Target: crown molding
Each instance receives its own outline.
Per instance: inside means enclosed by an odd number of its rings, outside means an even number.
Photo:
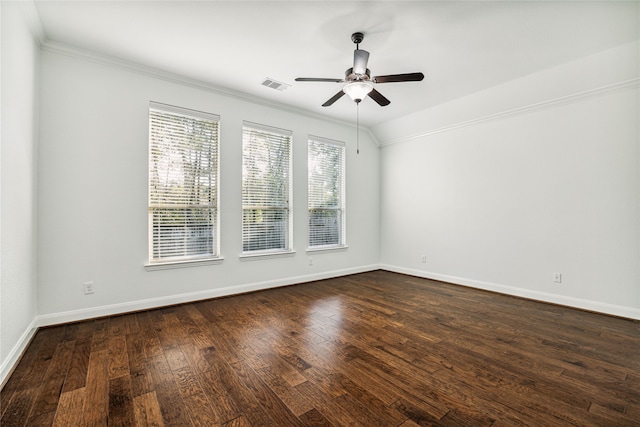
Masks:
[[[33,36],[38,41],[40,45],[44,45],[48,40],[37,9],[33,0],[21,0],[19,3],[28,26]]]
[[[640,87],[640,78],[635,78],[629,80],[556,98],[511,109],[459,122],[438,128],[404,137],[379,142],[379,147],[383,147],[393,145],[410,142],[437,134],[454,130],[487,122],[526,114],[532,112],[577,102],[582,100],[638,88]]]
[[[332,118],[308,110],[269,100],[243,92],[216,85],[211,83],[169,72],[112,56],[108,56],[50,40],[45,40],[41,45],[41,50],[70,57],[139,74],[145,76],[159,79],[174,83],[222,95],[259,105],[305,116],[311,118],[333,123],[344,126],[355,128],[356,124],[349,121]],[[360,130],[366,132],[378,147],[381,145],[369,127],[360,126]]]

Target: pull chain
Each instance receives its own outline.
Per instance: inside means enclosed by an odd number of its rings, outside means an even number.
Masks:
[[[359,154],[359,102],[357,102],[356,105],[356,117],[357,115],[356,125],[357,147],[357,154]]]

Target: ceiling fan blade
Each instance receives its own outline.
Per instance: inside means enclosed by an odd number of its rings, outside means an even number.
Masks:
[[[390,104],[390,101],[376,90],[377,89],[372,89],[372,91],[367,95],[371,98],[377,103],[381,106],[386,106]]]
[[[323,107],[327,107],[332,105],[333,103],[339,99],[345,94],[342,90],[339,92],[323,104],[322,105]]]
[[[372,80],[376,83],[386,83],[397,82],[418,81],[422,81],[424,78],[424,74],[420,72],[415,73],[411,73],[380,76],[375,76]]]
[[[302,82],[328,82],[341,83],[345,81],[343,79],[329,78],[310,78],[300,77],[295,79],[295,81]]]
[[[368,60],[369,56],[369,52],[364,50],[356,49],[354,52],[354,60],[353,71],[355,74],[359,74],[363,75],[366,74]]]

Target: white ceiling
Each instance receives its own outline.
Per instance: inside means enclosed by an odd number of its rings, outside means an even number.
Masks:
[[[59,1],[44,0],[35,3],[47,40],[118,58],[290,106],[344,120],[355,120],[355,104],[345,96],[330,107],[324,108],[320,105],[342,88],[338,83],[297,83],[295,77],[344,77],[345,70],[352,66],[354,45],[349,37],[356,31],[365,32],[365,38],[360,48],[370,51],[369,67],[373,76],[420,71],[426,75],[422,82],[388,83],[375,86],[392,104],[382,108],[367,98],[360,106],[360,123],[370,126],[603,50],[638,39],[638,2],[572,2],[538,1],[533,2],[377,1],[350,2],[334,1]],[[292,86],[281,92],[259,84],[268,77]]]

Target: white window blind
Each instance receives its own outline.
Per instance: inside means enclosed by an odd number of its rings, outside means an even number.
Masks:
[[[343,143],[310,136],[308,143],[308,200],[309,218],[308,227],[309,247],[314,248],[344,246],[345,242],[345,223],[344,219],[345,209],[345,148]]]
[[[292,132],[248,122],[243,122],[242,201],[243,208],[242,228],[243,254],[289,251],[291,246],[291,213],[290,209],[291,197],[291,156]]]
[[[149,191],[150,263],[157,263],[218,257],[218,166],[219,116],[157,103],[150,103],[149,118]]]

